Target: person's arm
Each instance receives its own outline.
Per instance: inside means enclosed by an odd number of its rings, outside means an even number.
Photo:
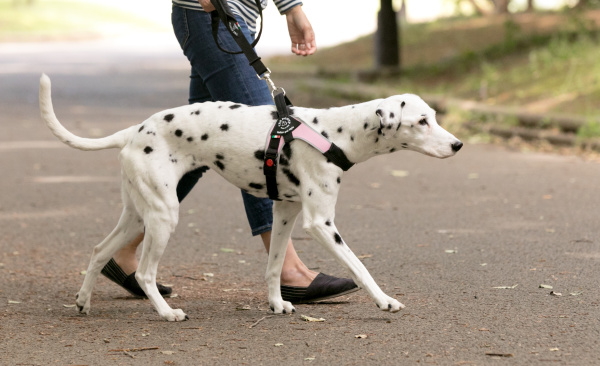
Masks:
[[[291,41],[291,50],[295,55],[306,56],[314,54],[317,49],[314,31],[308,19],[302,9],[301,4],[292,8],[285,13]]]

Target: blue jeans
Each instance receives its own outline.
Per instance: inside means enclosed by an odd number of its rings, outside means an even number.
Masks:
[[[212,35],[211,20],[211,15],[205,12],[186,9],[173,5],[172,12],[172,23],[175,35],[184,53],[191,65],[189,96],[189,104],[210,101],[230,101],[250,105],[261,105],[274,104],[266,83],[262,80],[258,79],[255,72],[243,54],[231,55],[219,50],[215,43]],[[242,191],[243,200],[247,216],[253,235],[257,235],[271,230],[272,224],[272,201],[267,198],[257,198]],[[184,175],[178,185],[177,191],[180,201],[188,194],[207,168],[201,168]],[[234,51],[240,49],[221,22],[218,34],[219,44],[226,50]],[[254,37],[249,31],[244,21],[238,17],[239,23],[246,38],[252,41]]]

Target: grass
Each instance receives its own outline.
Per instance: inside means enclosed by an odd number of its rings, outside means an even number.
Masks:
[[[87,38],[113,32],[117,29],[153,29],[157,26],[150,22],[108,7],[72,0],[0,0],[0,41],[20,41],[62,39],[74,39]]]
[[[563,13],[519,14],[507,17],[499,17],[443,20],[432,23],[409,25],[402,28],[402,77],[378,81],[401,92],[408,91],[421,94],[434,94],[479,101],[487,104],[517,107],[530,112],[546,114],[570,114],[588,117],[597,117],[600,113],[600,43],[597,36],[600,22],[600,10],[583,13],[567,12]],[[343,75],[347,81],[352,79],[347,76],[357,71],[373,69],[373,54],[372,37],[368,36],[344,45],[319,51],[314,57],[301,59],[289,57],[279,57],[269,61],[269,65],[275,64],[272,69],[320,71],[324,75]]]

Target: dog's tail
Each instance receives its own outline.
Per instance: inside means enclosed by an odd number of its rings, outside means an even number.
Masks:
[[[69,131],[60,123],[55,114],[52,103],[51,96],[51,83],[48,75],[42,74],[40,79],[39,98],[39,103],[41,116],[54,135],[60,139],[64,143],[71,147],[83,150],[99,150],[113,148],[122,148],[125,144],[130,133],[129,129],[122,130],[112,135],[102,138],[93,139],[80,137],[75,135]]]

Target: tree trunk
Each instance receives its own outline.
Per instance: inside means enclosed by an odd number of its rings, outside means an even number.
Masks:
[[[497,14],[506,14],[510,11],[508,11],[508,6],[510,2],[510,0],[492,0],[492,1],[494,5],[496,15]]]
[[[474,9],[474,10],[477,14],[481,16],[486,15],[487,12],[478,4],[476,0],[468,0]]]
[[[527,3],[527,7],[526,11],[529,12],[533,12],[535,11],[535,7],[534,0],[528,0]]]
[[[378,15],[378,26],[375,39],[376,67],[379,68],[396,68],[400,67],[398,27],[396,13],[393,8],[392,4],[392,0],[381,0],[381,9]]]

